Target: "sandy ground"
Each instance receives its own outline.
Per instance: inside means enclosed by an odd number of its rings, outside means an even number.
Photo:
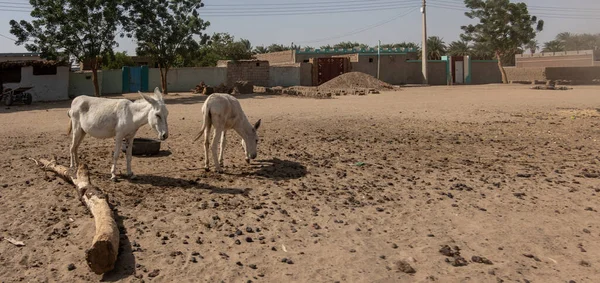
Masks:
[[[83,257],[95,231],[92,217],[76,198],[75,190],[62,180],[35,167],[27,158],[57,156],[59,163],[68,165],[67,108],[71,102],[44,103],[0,109],[0,167],[0,236],[22,240],[27,246],[17,248],[5,239],[0,241],[0,282],[76,282],[89,281],[128,282],[530,282],[597,282],[600,271],[600,87],[577,86],[569,91],[531,90],[522,85],[506,86],[492,85],[418,88],[364,96],[342,96],[327,100],[273,96],[240,96],[240,101],[252,123],[262,117],[258,160],[246,166],[237,134],[228,133],[224,175],[201,170],[204,156],[200,143],[189,143],[200,127],[202,97],[181,94],[168,97],[170,135],[158,157],[133,157],[133,169],[140,179],[109,182],[113,141],[86,137],[80,148],[83,159],[92,167],[92,181],[110,195],[121,229],[121,248],[116,270],[102,276],[91,273]],[[137,136],[154,138],[156,134],[146,125]],[[479,263],[473,256],[485,257],[493,264]],[[460,258],[450,256],[455,246],[460,249]],[[122,155],[118,168],[124,173],[125,160]],[[406,274],[408,263],[416,272]]]

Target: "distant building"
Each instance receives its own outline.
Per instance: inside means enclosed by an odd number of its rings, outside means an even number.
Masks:
[[[0,62],[5,62],[9,61],[13,62],[24,61],[45,61],[41,58],[39,53],[0,53]]]
[[[139,56],[128,56],[133,60],[134,64],[134,65],[129,67],[146,66],[150,68],[158,68],[158,63],[149,57]],[[82,71],[87,71],[91,70],[91,67],[90,60],[86,60],[84,61],[79,63],[79,70]]]
[[[583,50],[581,51],[548,52],[529,54],[519,54],[515,55],[515,67],[520,68],[527,68],[560,67],[579,67],[600,66],[600,52],[592,50]]]

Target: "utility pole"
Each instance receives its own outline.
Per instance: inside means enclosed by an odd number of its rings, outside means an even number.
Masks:
[[[423,84],[428,84],[427,59],[427,38],[426,17],[426,0],[423,0],[421,9],[422,15],[422,37],[423,35],[422,42],[422,72],[424,80],[423,79]]]
[[[380,79],[380,54],[381,46],[381,42],[379,39],[378,44],[378,54],[377,71],[377,79]]]

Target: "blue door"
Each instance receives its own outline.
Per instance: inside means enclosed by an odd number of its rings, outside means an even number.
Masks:
[[[141,67],[130,67],[129,72],[129,92],[136,92],[141,91]]]

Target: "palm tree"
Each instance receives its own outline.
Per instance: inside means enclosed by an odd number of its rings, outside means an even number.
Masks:
[[[560,52],[565,50],[563,41],[557,40],[553,40],[545,43],[544,42],[543,52]]]
[[[253,51],[253,54],[261,54],[268,53],[268,49],[266,47],[262,46],[256,46]]]
[[[536,51],[539,47],[538,41],[536,40],[532,40],[527,44],[525,45],[523,49],[527,49],[530,50],[531,54],[535,54]]]
[[[240,41],[245,47],[248,52],[252,52],[253,49],[251,44],[249,40],[245,39],[240,39]]]
[[[458,40],[460,41],[454,41],[450,43],[447,50],[449,55],[454,56],[466,56],[471,55],[472,51],[471,47],[468,42],[463,40]]]
[[[428,60],[440,60],[442,55],[446,54],[446,50],[447,48],[442,38],[441,38],[437,36],[432,36],[428,38],[427,43],[427,52]]]
[[[486,44],[482,43],[475,43],[472,48],[472,51],[473,59],[482,60],[489,60],[494,59],[494,52]]]

